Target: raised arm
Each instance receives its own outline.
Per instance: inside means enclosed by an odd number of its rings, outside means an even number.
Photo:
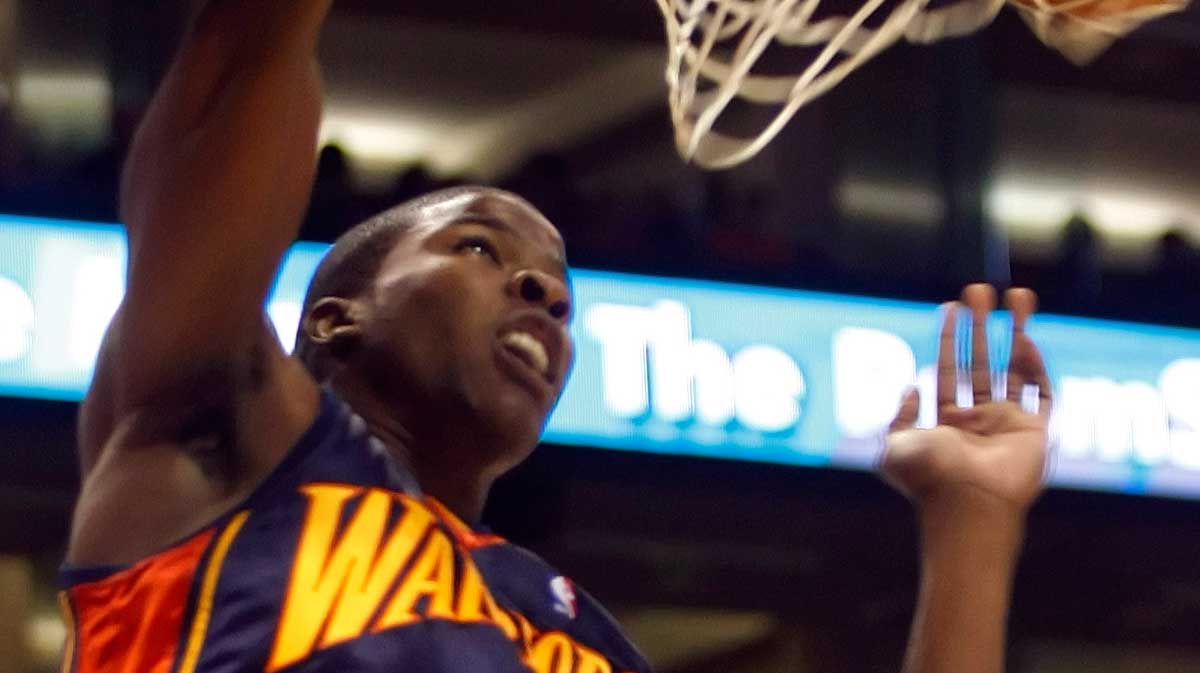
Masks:
[[[994,291],[987,285],[973,285],[963,293],[973,318],[969,372],[975,405],[961,409],[956,402],[960,364],[955,360],[957,304],[948,307],[942,328],[938,367],[938,426],[930,430],[915,429],[918,401],[915,390],[906,396],[889,437],[883,464],[884,475],[915,503],[922,539],[920,591],[904,669],[905,673],[999,673],[1003,672],[1007,621],[1014,571],[1022,542],[1027,509],[1042,490],[1050,406],[1050,386],[1040,354],[1023,329],[1037,299],[1028,290],[1010,290],[1006,299],[1013,316],[1013,335],[1005,399],[992,399],[992,374],[987,355],[986,319],[995,302]],[[1023,411],[1021,403],[1027,386],[1036,386],[1041,397],[1037,412]]]
[[[211,417],[231,412],[242,389],[260,386],[278,371],[291,371],[263,313],[263,304],[281,256],[296,235],[312,184],[322,91],[314,54],[319,30],[333,0],[212,0],[200,11],[163,82],[134,141],[121,185],[121,215],[130,240],[127,292],[106,337],[93,384],[84,405],[80,427],[81,462],[85,476],[121,425],[139,414],[156,418],[161,427],[140,426],[121,434],[125,443],[159,443],[173,433],[171,417],[188,424],[189,408],[201,407]]]

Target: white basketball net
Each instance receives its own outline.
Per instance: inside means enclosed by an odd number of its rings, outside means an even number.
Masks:
[[[730,167],[754,156],[779,133],[801,107],[834,87],[855,69],[900,38],[919,43],[968,34],[990,23],[1007,0],[959,0],[935,9],[927,9],[930,0],[902,0],[888,12],[883,11],[886,0],[866,0],[853,15],[814,19],[821,0],[657,0],[665,20],[669,50],[666,76],[677,147],[682,157],[706,168]],[[1114,40],[1149,19],[1185,7],[1190,0],[1059,0],[1059,5],[1043,0],[1011,0],[1041,40],[1079,63],[1091,60]],[[782,106],[772,120],[755,137],[739,138],[712,130],[715,123],[736,97],[752,103]],[[797,74],[781,76],[755,74],[750,71],[770,45],[820,47],[818,54]],[[1092,11],[1102,4],[1111,12]]]

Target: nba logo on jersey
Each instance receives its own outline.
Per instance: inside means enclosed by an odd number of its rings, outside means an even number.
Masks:
[[[550,582],[550,589],[554,599],[554,610],[572,619],[577,616],[577,602],[574,588],[570,580],[563,576],[556,576]]]

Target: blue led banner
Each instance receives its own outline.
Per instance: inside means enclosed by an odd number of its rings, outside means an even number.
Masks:
[[[575,269],[576,318],[573,327],[577,350],[576,369],[545,434],[551,442],[790,464],[870,467],[878,454],[881,435],[904,389],[915,381],[931,402],[938,316],[933,305]],[[1200,330],[1041,315],[1029,327],[1050,365],[1058,399],[1051,427],[1055,446],[1054,483],[1079,487],[1200,497]],[[118,226],[0,217],[0,395],[78,401],[86,388],[102,333],[123,292],[125,241]],[[289,348],[306,284],[326,246],[302,243],[290,250],[267,310]],[[996,317],[993,354],[1004,359],[1004,320]],[[922,410],[923,424],[931,422],[933,410],[927,403]]]

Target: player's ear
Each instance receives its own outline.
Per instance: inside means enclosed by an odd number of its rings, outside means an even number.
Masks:
[[[343,359],[358,346],[363,332],[362,316],[363,310],[358,301],[337,297],[324,297],[315,303],[304,318],[303,328],[308,340],[317,345],[337,359]]]

